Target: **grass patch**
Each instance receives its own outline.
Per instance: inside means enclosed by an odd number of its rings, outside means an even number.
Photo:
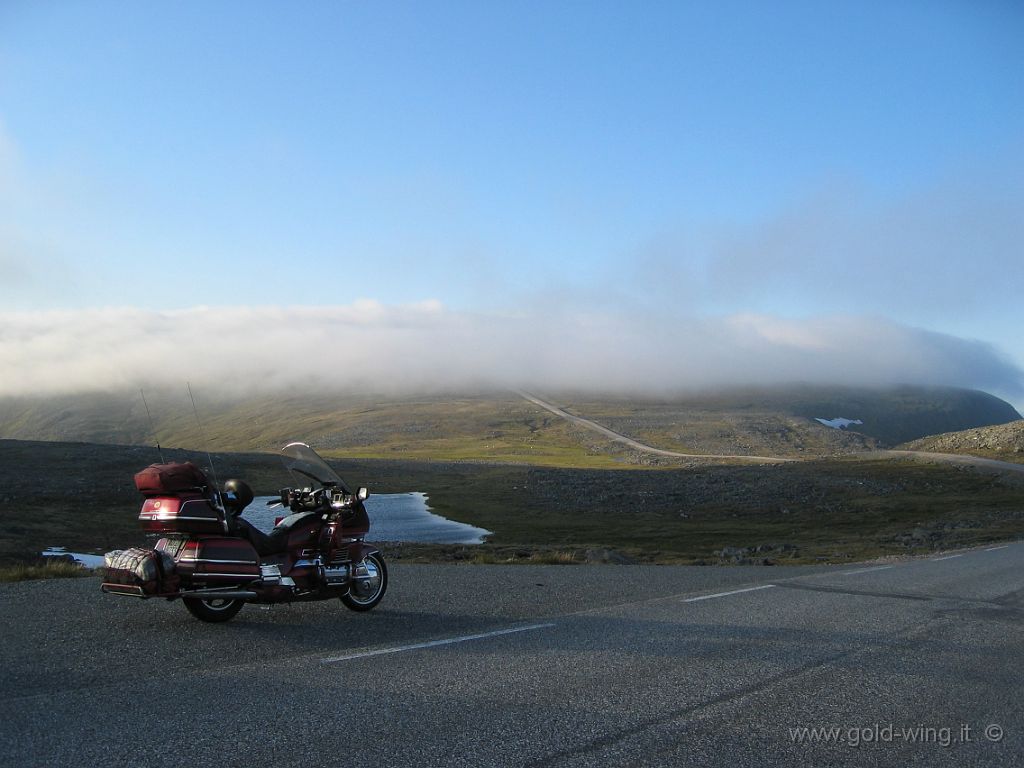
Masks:
[[[549,551],[518,551],[510,553],[499,554],[489,549],[485,549],[476,553],[469,561],[475,564],[488,564],[571,565],[582,564],[588,562],[586,556],[571,550]]]
[[[45,579],[78,578],[94,576],[93,570],[85,568],[78,564],[52,557],[49,561],[41,563],[8,565],[0,567],[0,582],[14,582]]]

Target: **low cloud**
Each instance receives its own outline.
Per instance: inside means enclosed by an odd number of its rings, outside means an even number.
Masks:
[[[730,385],[764,385],[794,381],[862,385],[903,383],[976,387],[1012,397],[1022,392],[1023,372],[988,344],[910,327],[875,317],[833,316],[794,320],[760,314],[678,318],[604,312],[474,314],[448,310],[437,301],[395,307],[363,300],[350,305],[314,307],[202,307],[164,312],[133,308],[0,313],[0,395],[60,394],[141,387],[181,387],[186,382],[223,395],[298,389],[398,392],[494,387],[526,387],[664,393]]]

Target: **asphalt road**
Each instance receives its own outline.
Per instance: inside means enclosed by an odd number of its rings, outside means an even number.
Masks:
[[[891,765],[1021,765],[1024,744],[1024,542],[891,564],[817,568],[604,566],[394,566],[390,591],[377,611],[359,616],[332,602],[261,609],[249,605],[228,625],[203,625],[178,605],[101,595],[97,579],[0,585],[0,766],[276,766]],[[805,728],[835,728],[810,744]]]

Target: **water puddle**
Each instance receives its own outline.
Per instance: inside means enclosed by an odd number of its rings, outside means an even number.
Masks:
[[[381,541],[396,541],[430,543],[481,544],[491,531],[470,525],[453,521],[432,512],[427,503],[427,495],[417,492],[371,496],[365,503],[372,524],[368,538]]]
[[[70,558],[84,567],[89,568],[96,568],[103,567],[104,563],[104,559],[103,555],[68,552],[64,547],[51,547],[40,553],[44,557],[51,557]]]

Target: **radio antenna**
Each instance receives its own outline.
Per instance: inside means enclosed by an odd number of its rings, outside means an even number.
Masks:
[[[161,463],[165,463],[164,457],[162,451],[156,432],[151,413],[142,388],[140,388],[140,394],[146,410],[152,437],[156,440],[156,445]]]
[[[193,394],[189,382],[187,382],[187,387],[190,398],[202,441],[207,448],[206,452],[208,459],[215,486],[214,498],[219,498],[219,481],[216,474],[212,457],[208,449],[209,444],[201,421],[196,406]]]

